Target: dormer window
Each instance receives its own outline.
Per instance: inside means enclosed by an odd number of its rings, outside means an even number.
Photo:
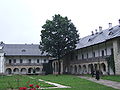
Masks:
[[[22,52],[26,52],[25,48],[24,50],[23,48]]]
[[[88,41],[88,42],[92,41],[91,37]]]
[[[111,32],[107,35],[112,35],[114,33],[112,32]]]

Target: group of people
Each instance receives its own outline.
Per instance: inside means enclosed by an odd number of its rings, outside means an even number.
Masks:
[[[94,75],[97,80],[101,79],[100,78],[100,71],[98,70],[95,71],[97,72],[93,71],[91,73],[92,77],[94,77]]]

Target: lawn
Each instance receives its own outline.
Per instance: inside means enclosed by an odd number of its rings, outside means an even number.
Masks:
[[[103,85],[102,85],[86,80],[79,78],[75,76],[69,75],[61,75],[57,76],[53,75],[39,76],[41,75],[33,76],[32,75],[30,76],[24,75],[26,76],[20,75],[14,75],[12,76],[0,76],[0,90],[6,90],[6,88],[12,88],[10,87],[17,88],[22,86],[28,87],[28,84],[32,84],[37,85],[37,84],[43,87],[54,87],[51,85],[46,84],[43,82],[39,82],[38,79],[43,79],[43,80],[52,82],[61,84],[66,86],[70,86],[71,88],[54,89],[49,89],[52,90],[117,90]],[[33,79],[31,78],[29,77],[33,77]]]
[[[120,76],[116,75],[112,76],[103,76],[100,78],[104,79],[114,81],[120,82]]]
[[[120,75],[104,75],[106,76],[102,75],[104,76],[100,76],[101,79],[114,81],[119,82],[120,82]],[[91,77],[93,76],[89,74],[88,74],[82,76]],[[95,77],[95,76],[94,75],[94,77]]]
[[[16,89],[20,87],[27,87],[28,88],[30,84],[39,85],[43,87],[53,87],[53,85],[50,85],[40,81],[39,82],[37,78],[37,80],[35,79],[29,78],[32,76],[22,75],[14,75],[10,76],[0,76],[0,90],[7,90],[9,88],[15,88]]]
[[[58,83],[64,85],[72,87],[67,89],[66,88],[64,89],[55,89],[56,90],[117,90],[109,87],[106,87],[106,86],[95,83],[90,81],[79,78],[75,76],[69,75],[61,75],[57,76],[51,75],[47,75],[45,76],[32,76],[38,79],[40,78],[47,81]],[[51,89],[51,90],[55,90],[53,89]]]

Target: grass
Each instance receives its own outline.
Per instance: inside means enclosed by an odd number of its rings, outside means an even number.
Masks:
[[[46,84],[43,82],[39,82],[38,79],[43,79],[43,80],[52,82],[61,84],[66,86],[70,86],[71,88],[54,89],[49,89],[52,90],[117,90],[103,85],[102,85],[86,80],[79,78],[75,76],[69,75],[61,75],[57,76],[53,75],[39,76],[41,75],[36,76],[30,75],[32,76],[15,75],[12,76],[0,76],[0,90],[5,90],[12,87],[15,88],[22,87],[26,86],[24,87],[28,87],[28,83],[31,84],[37,85],[35,84],[37,84],[43,87],[53,87],[52,85]],[[32,77],[35,79],[30,78],[28,77]]]
[[[0,76],[0,90],[5,90],[9,88],[12,88],[10,89],[15,88],[16,89],[20,87],[29,87],[29,84],[40,85],[42,87],[53,87],[53,85],[50,85],[40,81],[37,80],[39,79],[33,79],[29,77],[31,76],[21,75],[14,75],[10,76]]]
[[[109,80],[113,81],[120,82],[120,75],[108,75],[104,76],[104,75],[99,77],[102,79]],[[88,74],[82,76],[91,77],[93,76],[89,74]],[[94,77],[95,77],[95,76],[94,75]]]
[[[36,76],[38,77],[34,76],[32,76],[38,79],[39,78],[43,79],[44,80],[52,82],[57,83],[68,86],[72,87],[73,88],[69,88],[65,89],[67,88],[63,89],[50,89],[53,90],[117,90],[106,86],[95,83],[90,81],[79,78],[75,76],[69,75],[61,75],[57,76],[51,75],[47,75],[45,76]]]
[[[120,82],[120,76],[116,75],[117,76],[113,75],[115,76],[103,76],[100,78],[104,79],[114,81]]]

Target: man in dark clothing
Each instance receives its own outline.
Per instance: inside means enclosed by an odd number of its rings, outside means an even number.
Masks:
[[[100,78],[100,74],[98,69],[96,72],[96,79],[99,80]]]
[[[95,73],[95,71],[93,69],[91,72],[92,77],[94,77]]]

